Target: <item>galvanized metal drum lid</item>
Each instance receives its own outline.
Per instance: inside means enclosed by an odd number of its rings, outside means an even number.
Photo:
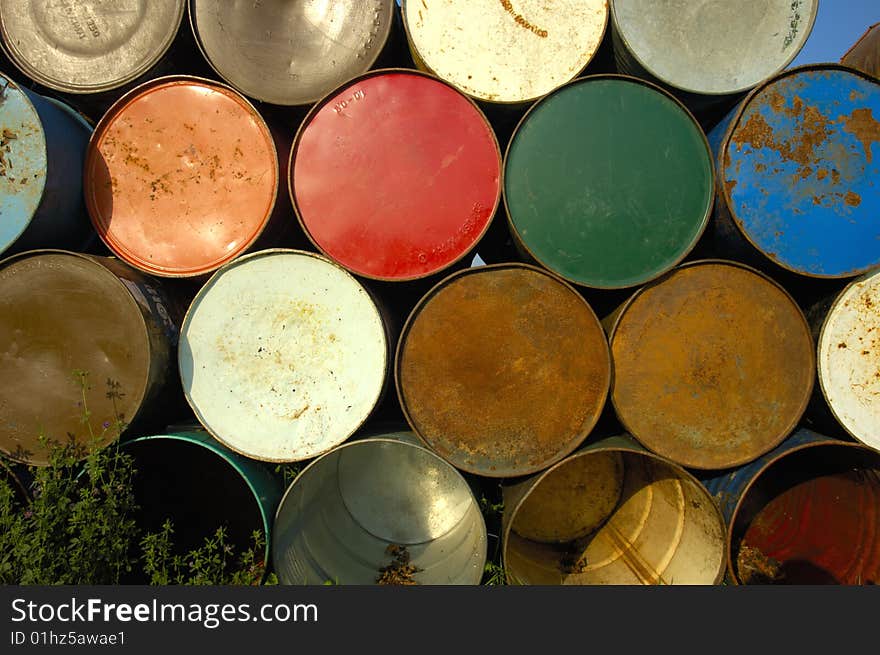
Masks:
[[[279,169],[274,141],[263,119],[244,97],[224,85],[192,77],[177,76],[150,81],[125,95],[101,118],[90,143],[85,166],[85,191],[87,208],[95,228],[108,247],[121,258],[149,274],[168,277],[198,276],[211,272],[247,250],[260,235],[272,213],[277,196]]]
[[[393,14],[393,0],[311,0],[296,2],[281,0],[261,0],[257,2],[230,2],[226,0],[190,0],[190,15],[196,37],[208,61],[224,79],[250,97],[280,105],[301,105],[313,103],[346,81],[367,71],[374,63],[390,34]]]
[[[481,579],[486,558],[487,539],[486,526],[478,504],[464,477],[452,466],[422,446],[382,436],[348,443],[327,453],[305,468],[289,487],[277,511],[273,531],[273,566],[282,584],[385,584],[390,585],[477,584]]]
[[[455,0],[407,0],[402,3],[404,22],[414,57],[419,64],[466,93],[481,100],[500,103],[523,103],[535,100],[576,77],[590,62],[603,39],[608,19],[608,0],[557,0],[553,2],[478,0],[463,2]]]
[[[849,434],[867,445],[880,451],[880,271],[876,271],[850,284],[835,301],[824,322],[818,343],[818,375],[822,391],[834,415]]]
[[[27,95],[10,79],[0,74],[0,254],[10,247],[27,228],[41,202],[46,184],[48,163],[46,138],[39,115]]]
[[[64,3],[32,2],[25,0],[0,0],[0,32],[12,60],[26,75],[47,87],[68,93],[94,93],[119,87],[137,78],[153,66],[169,48],[177,33],[185,10],[185,0],[117,0],[113,2],[94,2],[83,0],[72,0]]]
[[[571,453],[591,431],[603,408],[610,382],[610,359],[605,335],[590,306],[568,285],[543,270],[523,265],[504,264],[465,270],[448,277],[428,293],[410,315],[399,342],[395,369],[398,395],[409,424],[430,447],[461,470],[490,477],[511,477],[540,471]]]
[[[194,298],[182,327],[178,363],[184,392],[199,421],[222,443],[245,456],[266,461],[300,461],[320,455],[349,438],[371,413],[383,390],[389,351],[384,323],[372,298],[357,280],[340,267],[316,254],[291,250],[266,250],[242,257],[219,270]]]
[[[504,198],[512,230],[522,245],[537,261],[573,283],[596,288],[622,288],[642,284],[671,269],[687,255],[704,231],[713,206],[714,176],[712,156],[704,134],[690,113],[674,97],[655,86],[634,78],[602,75],[575,80],[537,103],[524,117],[511,140],[505,158]]]
[[[736,507],[729,529],[729,570],[733,581],[739,584],[772,584],[793,585],[812,584],[875,585],[880,579],[880,454],[856,443],[815,443],[782,454],[763,467],[750,482]]]
[[[120,279],[87,256],[61,251],[33,251],[5,259],[0,265],[0,357],[4,363],[0,371],[0,450],[15,460],[45,466],[50,452],[38,441],[41,434],[57,442],[65,442],[69,432],[85,445],[91,436],[82,421],[86,411],[100,447],[116,439],[115,422],[118,417],[127,422],[134,420],[145,394],[150,375],[150,348],[147,326],[134,298]],[[83,390],[76,371],[85,371],[88,389]]]
[[[829,278],[852,277],[880,265],[880,185],[880,84],[876,79],[838,65],[820,65],[789,70],[755,90],[735,116],[725,136],[719,158],[719,192],[741,232],[758,249],[783,268],[805,275]]]
[[[708,585],[720,583],[727,564],[724,520],[705,488],[690,473],[669,461],[638,449],[611,443],[617,437],[572,455],[524,484],[531,487],[516,500],[505,495],[505,528],[503,536],[504,569],[511,584],[553,585],[635,585]],[[569,525],[572,515],[589,514],[595,519],[584,532],[564,532],[564,539],[550,538],[548,533],[535,533],[535,520],[557,529]],[[616,471],[614,479],[596,473],[611,463]]]
[[[333,92],[313,109],[304,121],[291,150],[290,192],[297,214],[308,236],[322,252],[357,274],[376,279],[396,281],[416,279],[444,270],[464,257],[485,233],[500,201],[501,156],[492,127],[475,104],[451,86],[427,74],[404,70],[384,70],[370,73]]]
[[[771,450],[790,434],[805,410],[811,394],[815,372],[814,346],[805,317],[793,299],[775,282],[748,267],[733,262],[705,261],[686,264],[637,292],[622,309],[609,336],[615,371],[611,397],[618,416],[629,432],[647,448],[685,466],[697,469],[723,469],[744,464]]]
[[[680,90],[707,95],[733,94],[748,90],[787,67],[795,58],[811,33],[818,9],[818,0],[759,0],[746,3],[713,0],[611,0],[611,14],[615,32],[640,65],[656,78]]]

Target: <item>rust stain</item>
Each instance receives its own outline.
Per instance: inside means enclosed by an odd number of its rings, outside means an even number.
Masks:
[[[633,435],[654,451],[684,465],[704,469],[721,469],[752,459],[775,445],[797,420],[810,394],[815,369],[812,339],[799,309],[776,285],[750,271],[729,264],[707,263],[679,269],[675,274],[643,290],[621,315],[611,343],[615,372],[612,395],[616,411]],[[767,371],[779,371],[779,375],[767,376]]]
[[[845,195],[845,201],[847,205],[854,207],[858,207],[862,201],[861,196],[851,191]]]
[[[401,398],[414,425],[434,449],[461,468],[495,477],[538,470],[560,454],[570,452],[595,424],[607,393],[610,374],[610,361],[606,338],[596,318],[575,292],[553,278],[530,269],[516,267],[472,272],[450,280],[419,309],[401,343],[397,375]]]
[[[821,181],[827,178],[829,174],[828,170],[826,169],[819,169],[817,172],[817,178],[820,182]]]
[[[731,140],[741,148],[748,146],[755,150],[766,148],[776,151],[784,160],[795,162],[801,166],[796,175],[796,179],[806,179],[815,172],[813,166],[820,157],[817,149],[829,139],[833,129],[833,123],[814,106],[805,105],[799,97],[794,96],[792,108],[782,108],[783,112],[796,119],[797,123],[792,139],[786,141],[777,139],[775,132],[760,112],[753,112],[747,121],[734,132]],[[770,104],[775,108],[781,103],[771,95]]]
[[[841,116],[837,121],[843,124],[843,130],[853,135],[861,142],[864,149],[867,162],[871,163],[873,158],[871,147],[873,143],[880,142],[880,123],[875,119],[871,108],[854,109],[849,116]]]

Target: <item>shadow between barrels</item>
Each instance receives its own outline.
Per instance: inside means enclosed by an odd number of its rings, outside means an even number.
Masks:
[[[213,538],[220,527],[225,531],[224,542],[240,552],[255,547],[254,533],[260,533],[265,544],[257,553],[265,577],[270,559],[271,528],[272,518],[281,493],[280,485],[267,467],[256,461],[245,458],[224,447],[201,429],[174,433],[141,437],[123,442],[121,448],[134,459],[133,491],[139,510],[136,519],[144,534],[160,532],[167,519],[173,522],[174,554],[184,555],[190,551],[204,546],[206,539]],[[137,570],[122,582],[130,584],[142,584],[150,582]]]

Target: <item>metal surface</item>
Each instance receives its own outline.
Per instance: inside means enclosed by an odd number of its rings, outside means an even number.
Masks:
[[[138,500],[147,515],[153,517],[153,522],[139,523],[147,530],[159,530],[165,518],[170,517],[174,521],[176,546],[188,535],[192,535],[193,547],[201,546],[205,537],[213,537],[216,529],[227,523],[227,542],[241,548],[253,547],[252,531],[261,528],[266,540],[262,559],[266,569],[271,561],[272,528],[275,515],[283,490],[280,484],[266,465],[241,456],[224,447],[203,430],[189,430],[140,437],[126,441],[121,447],[134,457],[138,480],[134,488],[143,492]]]
[[[159,284],[116,260],[61,251],[31,251],[0,261],[0,358],[5,363],[0,371],[0,449],[14,460],[39,465],[48,464],[48,450],[38,441],[41,434],[60,443],[71,433],[84,443],[89,435],[81,419],[88,410],[92,430],[99,436],[98,445],[105,445],[117,437],[114,424],[117,417],[129,424],[158,409],[162,390],[167,384],[173,349],[178,339],[174,307]],[[87,389],[82,390],[75,371],[88,372]]]
[[[285,0],[238,1],[218,0],[189,0],[189,11],[193,30],[208,62],[228,82],[249,97],[280,105],[303,105],[315,102],[348,80],[367,71],[374,63],[390,34],[393,15],[393,0],[307,0],[292,2]]]
[[[402,3],[403,20],[414,61],[418,66],[439,76],[474,98],[495,103],[526,103],[536,99],[578,76],[593,58],[604,35],[608,19],[608,0],[555,0],[551,2],[480,0],[459,1],[455,0],[408,0]]]
[[[369,73],[336,91],[316,105],[304,121],[291,150],[289,190],[298,217],[309,238],[322,252],[357,274],[374,279],[398,281],[424,277],[447,269],[470,252],[486,231],[500,201],[501,158],[498,144],[489,122],[473,102],[447,84],[426,74],[400,69]]]
[[[397,569],[398,584],[478,584],[482,577],[486,557],[487,537],[485,523],[477,502],[464,478],[450,465],[425,448],[393,439],[378,437],[352,442],[330,451],[305,468],[287,490],[275,517],[273,547],[275,571],[281,584],[375,584],[381,577],[394,583],[394,576],[383,576],[383,569],[390,565]],[[414,570],[395,564],[395,553],[404,552]]]
[[[840,61],[843,64],[880,78],[880,22],[868,28],[865,33],[845,54]]]
[[[839,65],[825,64],[792,69],[758,87],[731,115],[714,129],[709,141],[716,145],[718,222],[729,225],[721,236],[723,245],[745,239],[767,259],[784,268],[802,275],[826,278],[854,277],[880,264],[880,185],[880,84],[876,79]]]
[[[644,73],[675,89],[701,95],[728,95],[746,91],[786,68],[797,55],[811,33],[818,9],[818,0],[754,0],[746,3],[731,1],[699,0],[611,0],[611,17],[616,59],[621,70],[636,75]]]
[[[821,391],[833,415],[849,434],[866,445],[880,451],[880,270],[853,281],[837,298],[824,321],[818,342],[817,368]]]
[[[508,582],[512,584],[554,585],[719,584],[727,562],[723,519],[708,493],[693,476],[675,463],[647,452],[627,435],[602,440],[582,449],[539,475],[504,488],[503,560]],[[583,512],[592,513],[600,504],[605,517],[595,529],[563,544],[523,537],[522,521],[527,520],[529,504],[542,501],[545,523],[560,521],[563,526],[571,514]],[[617,460],[622,470],[622,484],[607,484],[608,478],[589,474],[610,460]]]
[[[685,466],[697,469],[721,469],[745,464],[774,448],[792,431],[807,407],[815,374],[815,353],[811,333],[801,310],[783,288],[764,275],[738,263],[710,260],[688,263],[635,293],[621,310],[611,330],[610,340],[615,372],[611,396],[617,414],[625,428],[646,447]]]
[[[610,382],[610,359],[605,335],[591,307],[567,284],[543,270],[519,264],[504,264],[468,269],[452,275],[435,286],[412,311],[398,343],[395,376],[400,403],[411,427],[432,449],[460,469],[488,477],[511,477],[540,471],[571,453],[592,430],[604,406]]]
[[[145,83],[121,98],[101,119],[89,145],[85,168],[86,203],[94,226],[106,245],[121,258],[149,274],[166,277],[201,276],[211,272],[246,251],[262,233],[274,209],[279,183],[279,167],[274,142],[265,121],[247,100],[225,85],[188,76],[171,76]]]
[[[201,423],[221,442],[245,456],[266,461],[299,461],[316,457],[348,439],[373,411],[383,391],[389,359],[389,340],[382,317],[369,293],[354,277],[337,265],[314,253],[291,250],[266,250],[238,258],[215,273],[192,302],[181,331],[179,366],[185,396]]]
[[[704,134],[689,112],[673,96],[650,84],[633,78],[601,75],[585,78],[564,86],[534,105],[522,120],[508,146],[504,167],[504,199],[512,232],[532,258],[572,282],[584,286],[609,289],[640,285],[671,269],[691,251],[705,229],[713,204],[713,162]]]
[[[801,448],[819,443],[842,443],[837,440],[802,427],[793,433],[774,449],[749,463],[739,467],[723,471],[703,473],[699,478],[719,506],[725,522],[729,527],[736,507],[742,497],[744,490],[755,476],[771,462],[776,461],[781,456]]]
[[[94,93],[120,87],[148,71],[168,50],[179,28],[185,9],[185,0],[116,0],[112,2],[96,2],[89,0],[68,0],[62,3],[34,2],[27,0],[0,0],[0,32],[11,59],[27,76],[47,87],[69,93]]]
[[[92,128],[68,106],[17,85],[0,73],[0,254],[18,252],[39,247],[59,247],[81,249],[95,237],[87,219],[82,197],[82,163]]]
[[[828,442],[819,440],[803,443],[777,455],[751,477],[738,499],[728,531],[728,541],[730,550],[729,571],[732,581],[739,584],[877,584],[880,573],[880,454],[861,445],[842,442]]]

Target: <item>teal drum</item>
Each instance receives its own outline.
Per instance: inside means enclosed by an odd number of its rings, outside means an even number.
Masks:
[[[92,130],[88,122],[66,104],[40,95],[21,86],[0,73],[0,254],[9,254],[37,248],[62,248],[82,252],[97,238],[87,217],[83,198],[82,173],[86,149]]]
[[[688,110],[670,94],[647,82],[622,76],[606,75],[581,78],[560,88],[533,106],[518,126],[506,153],[504,194],[511,230],[519,246],[533,259],[572,283],[598,289],[620,289],[644,284],[674,267],[686,257],[702,235],[712,210],[714,174],[710,150],[702,130]]]
[[[271,558],[272,522],[282,491],[282,485],[268,466],[235,453],[221,444],[202,429],[186,428],[161,434],[139,437],[123,442],[121,447],[134,458],[136,473],[133,488],[141,513],[139,521],[146,531],[159,532],[167,518],[173,522],[175,552],[183,553],[203,545],[206,538],[214,536],[219,527],[225,530],[225,542],[239,550],[257,546],[257,559],[253,573],[255,581],[265,576]],[[254,533],[259,533],[259,541],[254,540]]]

